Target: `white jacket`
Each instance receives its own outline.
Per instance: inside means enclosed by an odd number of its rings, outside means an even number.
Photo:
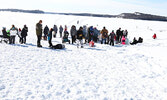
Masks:
[[[17,34],[17,30],[10,30],[10,36],[16,36]]]

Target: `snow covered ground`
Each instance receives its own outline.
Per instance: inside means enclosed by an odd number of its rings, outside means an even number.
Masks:
[[[21,29],[25,23],[29,28],[27,40],[27,44],[19,44],[18,37],[15,45],[11,45],[3,43],[0,43],[0,100],[166,100],[167,96],[167,55],[167,23],[165,22],[144,21],[114,18],[106,18],[86,17],[74,16],[58,15],[36,14],[17,13],[7,12],[0,12],[0,28],[5,27],[9,29],[13,23],[17,27]],[[52,28],[54,24],[58,25],[67,25],[69,31],[72,24],[77,25],[77,27],[81,25],[92,25],[101,30],[104,25],[109,31],[118,29],[120,27],[129,31],[129,39],[132,40],[134,36],[138,38],[140,36],[144,38],[144,43],[131,46],[132,45],[121,46],[123,45],[116,45],[113,47],[108,45],[94,44],[97,46],[92,48],[87,45],[82,49],[70,44],[65,44],[66,49],[62,50],[54,50],[48,49],[48,41],[40,41],[44,48],[37,48],[36,45],[35,24],[41,19],[43,20],[43,27],[47,25]],[[61,43],[61,39],[58,37],[53,39],[53,44]],[[153,33],[157,33],[158,38],[154,41],[152,38]],[[77,24],[78,19],[80,22],[78,26]]]

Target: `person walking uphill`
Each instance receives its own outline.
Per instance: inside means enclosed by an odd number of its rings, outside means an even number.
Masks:
[[[36,25],[36,29],[37,41],[37,47],[42,47],[41,43],[40,43],[42,35],[42,20],[40,20]]]

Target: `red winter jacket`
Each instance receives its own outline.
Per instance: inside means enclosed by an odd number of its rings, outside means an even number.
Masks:
[[[155,33],[153,36],[153,39],[156,39],[157,37]]]

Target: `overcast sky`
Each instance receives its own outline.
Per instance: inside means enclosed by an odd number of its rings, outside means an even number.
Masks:
[[[110,14],[114,14],[127,13],[140,12],[152,14],[159,15],[167,16],[167,0],[0,0],[0,7],[1,9],[6,8],[14,8],[19,9],[34,10],[38,9],[40,10],[54,12],[68,12],[79,13],[77,12],[86,13],[91,13]]]

